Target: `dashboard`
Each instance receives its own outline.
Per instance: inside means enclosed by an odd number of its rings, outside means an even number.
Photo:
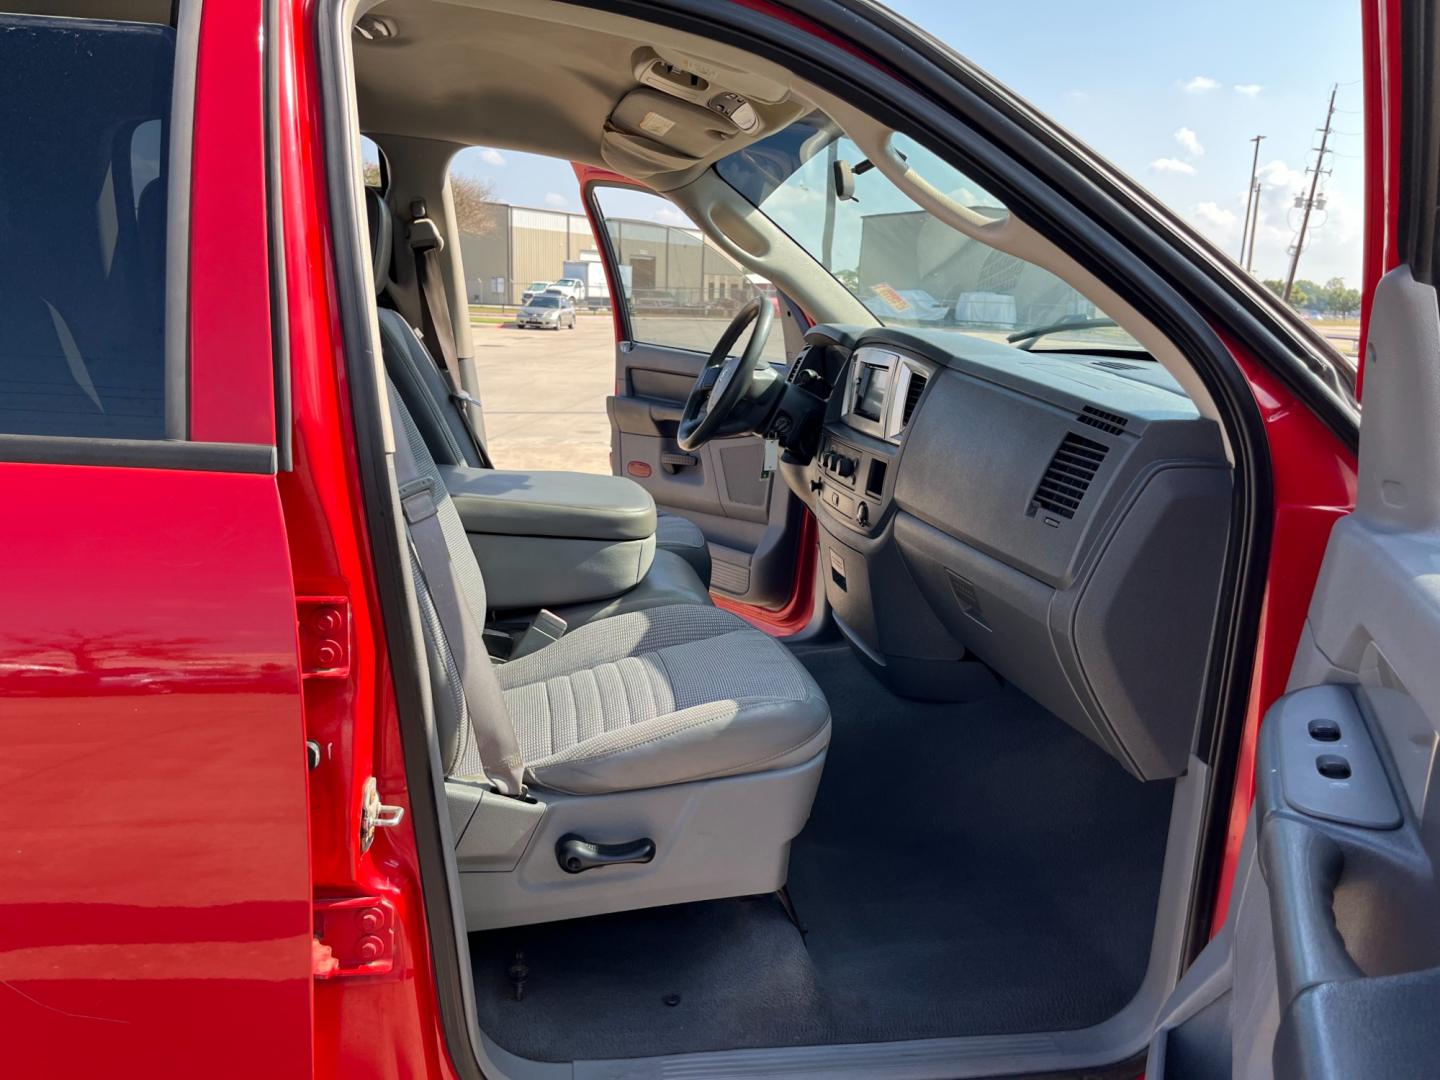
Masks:
[[[823,417],[806,453],[787,453],[781,474],[820,523],[821,568],[831,612],[850,643],[898,693],[921,698],[964,701],[1011,682],[1097,743],[1141,779],[1183,772],[1191,745],[1229,530],[1232,477],[1218,426],[1199,412],[1172,377],[1148,357],[1031,351],[956,332],[815,326],[786,378],[825,398]]]

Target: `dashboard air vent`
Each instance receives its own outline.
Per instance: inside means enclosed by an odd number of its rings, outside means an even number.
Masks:
[[[1033,496],[1031,509],[1040,508],[1068,519],[1073,517],[1109,450],[1106,446],[1072,433],[1067,433],[1052,459]]]
[[[1082,423],[1114,435],[1122,434],[1128,422],[1127,417],[1086,405],[1077,419]]]
[[[805,366],[809,359],[809,355],[811,347],[808,346],[801,349],[787,371],[785,381],[793,384],[796,380],[799,373]]]
[[[928,382],[927,376],[919,371],[912,371],[903,405],[902,416],[902,426],[907,426]]]

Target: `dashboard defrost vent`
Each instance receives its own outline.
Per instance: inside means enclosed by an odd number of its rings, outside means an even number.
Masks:
[[[1046,470],[1032,499],[1032,510],[1040,508],[1068,519],[1073,517],[1108,452],[1108,447],[1073,433],[1067,433]]]
[[[902,409],[902,426],[907,426],[928,382],[927,376],[918,371],[912,371]]]
[[[1082,413],[1077,417],[1080,422],[1114,435],[1122,434],[1128,422],[1126,417],[1087,405],[1083,407]]]

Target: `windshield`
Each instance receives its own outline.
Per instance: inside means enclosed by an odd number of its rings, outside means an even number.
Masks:
[[[533,298],[527,306],[535,308],[554,308],[559,306],[560,302],[560,296],[551,294],[544,294]]]
[[[531,283],[527,291],[536,292],[542,291],[550,286],[550,283],[546,281],[536,281]]]
[[[962,234],[912,201],[876,167],[823,114],[813,113],[771,136],[718,162],[719,175],[796,240],[885,326],[921,327],[968,333],[1029,349],[1141,349],[1140,345],[1083,296],[1049,271]],[[891,144],[913,170],[950,199],[985,219],[1000,222],[1010,212],[1000,201],[912,140],[897,134]]]

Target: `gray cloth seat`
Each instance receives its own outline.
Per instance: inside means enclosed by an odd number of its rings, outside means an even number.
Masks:
[[[480,704],[467,700],[457,664],[419,561],[411,558],[429,660],[442,763],[449,777],[480,779],[485,775],[469,709],[502,709],[506,716],[485,719],[513,725],[529,783],[543,789],[588,794],[636,790],[779,769],[815,759],[829,745],[829,707],[813,679],[781,644],[731,614],[703,605],[670,605],[598,619],[519,660],[485,669],[496,685]],[[477,623],[483,623],[487,607],[484,580],[424,439],[392,386],[390,403],[398,436],[406,439],[422,476],[434,483],[436,510],[455,580]]]
[[[477,468],[486,467],[481,454],[434,358],[399,311],[382,307],[378,314],[383,358],[387,373],[410,412],[435,461],[443,465],[466,465]],[[667,511],[657,512],[656,549],[684,560],[694,571],[702,587],[695,599],[702,602],[709,587],[712,566],[708,544],[700,528],[688,519]],[[383,295],[388,287],[393,237],[393,218],[382,196],[373,189],[367,189],[367,211],[377,293]]]
[[[530,784],[572,793],[598,793],[652,787],[782,768],[812,759],[829,743],[829,708],[817,685],[781,644],[729,613],[710,607],[675,605],[611,617],[587,625],[538,652],[498,668],[496,673],[518,737]]]

